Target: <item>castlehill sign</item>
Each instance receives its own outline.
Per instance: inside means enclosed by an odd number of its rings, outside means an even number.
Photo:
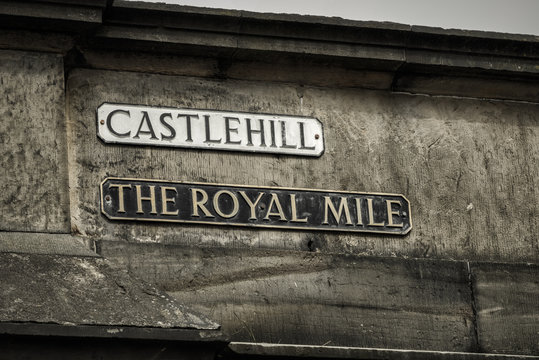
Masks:
[[[324,141],[322,125],[316,118],[292,116],[219,111],[169,108],[121,104],[103,103],[97,110],[97,135],[106,143],[152,146],[223,150],[320,157],[324,150]]]
[[[184,223],[307,230],[383,233],[399,235],[406,235],[412,229],[411,211],[409,202],[403,195],[304,189],[202,183],[118,178],[106,178],[101,185],[101,211],[110,220],[124,220]]]

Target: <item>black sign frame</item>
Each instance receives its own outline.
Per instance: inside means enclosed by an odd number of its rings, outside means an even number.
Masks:
[[[311,231],[331,231],[407,235],[412,228],[412,220],[410,203],[407,198],[400,194],[342,191],[313,189],[192,182],[108,177],[100,185],[101,212],[110,220],[141,221],[263,228]]]

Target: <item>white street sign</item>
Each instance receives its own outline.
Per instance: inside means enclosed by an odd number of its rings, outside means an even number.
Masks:
[[[322,125],[316,118],[293,116],[206,110],[169,108],[134,105],[103,103],[97,110],[97,135],[106,143],[152,146],[158,146],[220,150],[309,156],[320,157],[324,150],[324,141]]]

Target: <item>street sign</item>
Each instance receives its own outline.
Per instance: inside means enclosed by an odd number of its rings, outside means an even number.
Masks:
[[[97,134],[105,143],[203,149],[250,152],[320,157],[324,150],[324,141],[322,124],[316,118],[293,116],[236,112],[171,108],[121,104],[103,103],[97,110]]]
[[[109,220],[123,220],[241,226],[318,231],[364,232],[406,235],[412,228],[411,212],[409,202],[403,195],[325,190],[318,190],[272,187],[264,187],[188,182],[116,178],[106,178],[101,185],[101,211]]]

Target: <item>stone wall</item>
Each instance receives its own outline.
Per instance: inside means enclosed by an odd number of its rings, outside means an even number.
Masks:
[[[109,4],[101,23],[93,16],[40,22],[0,33],[0,82],[4,95],[0,100],[3,182],[0,223],[2,251],[14,251],[28,232],[34,244],[51,241],[50,248],[80,238],[115,268],[167,292],[171,297],[218,322],[230,340],[309,345],[539,355],[538,209],[539,145],[539,87],[532,63],[539,58],[537,39],[479,33],[464,33],[303,17],[290,17],[116,2]],[[107,177],[119,177],[404,194],[411,202],[413,230],[404,236],[239,228],[233,227],[110,221],[100,211],[99,184]],[[319,119],[324,128],[325,152],[320,158],[107,144],[97,137],[96,108],[104,102],[169,107],[307,116]],[[88,20],[79,30],[72,22]]]
[[[465,260],[484,260],[538,262],[539,248],[536,237],[538,196],[536,189],[539,168],[535,166],[539,159],[539,134],[536,124],[537,104],[387,93],[380,91],[303,86],[280,83],[153,75],[115,71],[82,70],[72,72],[68,78],[69,146],[72,226],[83,234],[97,239],[148,242],[179,245],[304,250],[345,254]],[[403,193],[412,203],[413,231],[406,237],[321,232],[254,230],[200,226],[176,226],[141,223],[114,223],[101,216],[96,184],[109,176],[234,184],[392,193]],[[104,102],[182,108],[207,109],[307,116],[319,119],[324,127],[325,153],[319,158],[105,144],[96,137],[96,108]]]

